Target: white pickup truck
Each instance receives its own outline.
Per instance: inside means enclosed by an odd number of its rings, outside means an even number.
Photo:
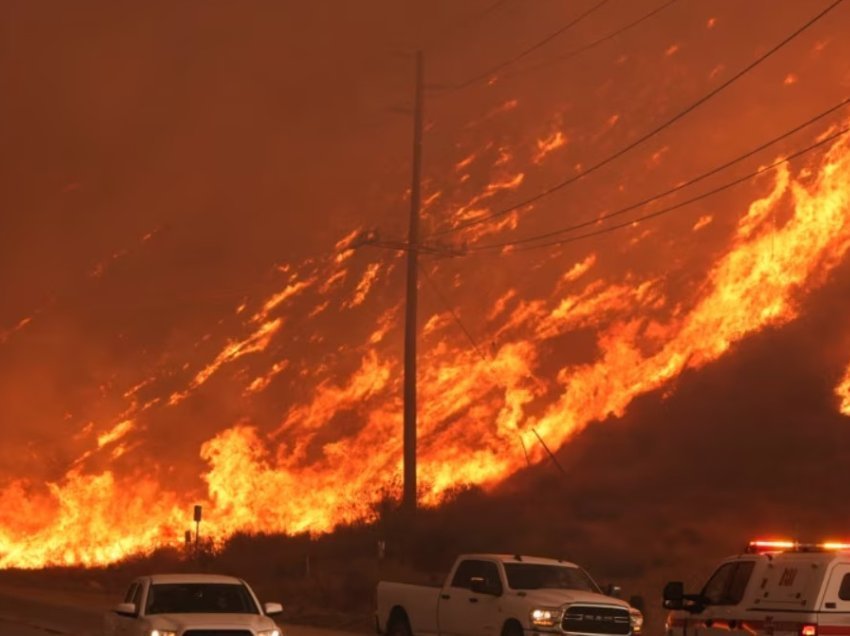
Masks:
[[[604,595],[588,574],[577,565],[565,561],[516,555],[472,554],[458,557],[442,588],[387,582],[378,583],[376,625],[379,632],[391,636],[532,636],[545,633],[626,636],[639,633],[643,620],[641,613],[624,601]]]

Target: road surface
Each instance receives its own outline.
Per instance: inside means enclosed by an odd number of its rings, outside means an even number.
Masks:
[[[0,618],[0,636],[57,636],[55,632],[36,627],[29,626],[18,622],[9,622]]]

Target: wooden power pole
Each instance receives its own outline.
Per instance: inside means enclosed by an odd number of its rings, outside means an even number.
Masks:
[[[417,432],[417,392],[416,388],[417,376],[417,326],[419,223],[421,200],[420,188],[421,184],[424,88],[424,62],[422,50],[416,52],[416,66],[412,174],[410,201],[410,215],[407,252],[407,272],[404,351],[404,388],[403,441],[404,445],[403,470],[403,507],[409,512],[415,512],[417,505],[417,459],[416,454]]]

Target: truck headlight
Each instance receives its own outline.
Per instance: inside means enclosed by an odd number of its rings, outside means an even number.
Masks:
[[[150,636],[177,636],[177,632],[170,630],[166,630],[154,629],[150,631]]]
[[[632,633],[636,635],[641,633],[644,620],[642,613],[637,609],[633,607],[629,609],[630,618],[630,622]]]
[[[272,629],[270,630],[262,630],[257,633],[257,636],[281,636],[281,633],[279,629]]]
[[[543,628],[550,628],[557,627],[562,619],[564,610],[560,608],[551,608],[541,607],[532,609],[530,613],[530,622],[534,627]]]

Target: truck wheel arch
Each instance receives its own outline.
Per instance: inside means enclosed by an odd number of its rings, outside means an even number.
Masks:
[[[400,606],[394,606],[390,612],[387,622],[385,633],[389,636],[413,636],[408,616],[406,610]]]
[[[523,636],[524,630],[520,622],[514,618],[509,618],[504,623],[501,632],[501,636]]]

